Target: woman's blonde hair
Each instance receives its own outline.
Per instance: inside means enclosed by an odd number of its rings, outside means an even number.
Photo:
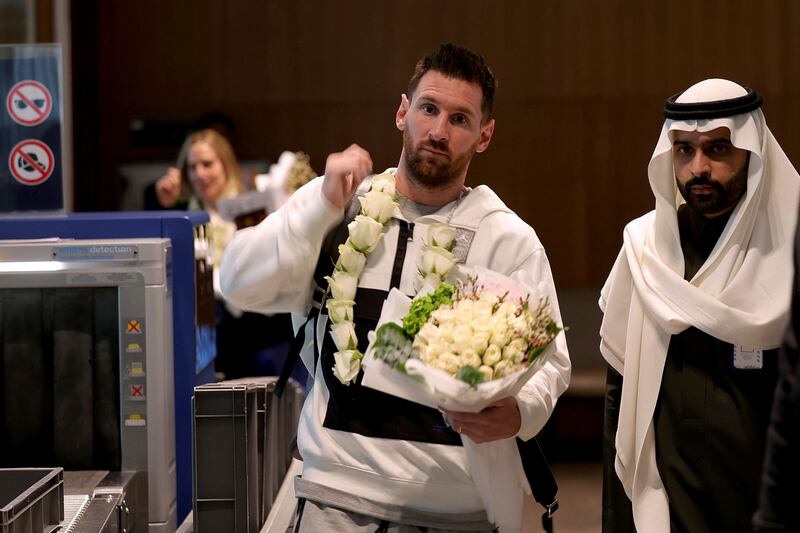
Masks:
[[[242,174],[239,163],[230,144],[224,136],[212,129],[204,129],[188,135],[184,142],[178,155],[177,166],[181,173],[181,179],[183,183],[189,190],[193,190],[188,175],[188,155],[192,146],[199,142],[206,142],[218,155],[225,171],[226,181],[223,197],[232,197],[243,191]]]

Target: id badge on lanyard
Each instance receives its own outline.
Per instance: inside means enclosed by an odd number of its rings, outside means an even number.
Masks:
[[[734,345],[733,352],[733,362],[736,369],[754,370],[763,368],[763,350],[749,346],[738,345]]]

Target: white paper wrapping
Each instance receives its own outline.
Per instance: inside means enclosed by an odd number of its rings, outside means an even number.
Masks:
[[[554,341],[526,368],[500,379],[480,383],[475,388],[439,369],[429,367],[419,360],[411,358],[405,362],[406,374],[375,358],[373,347],[376,335],[374,331],[369,333],[369,345],[362,362],[364,370],[362,385],[433,408],[443,408],[455,411],[478,412],[498,400],[515,395],[537,370],[543,366],[555,349]],[[523,470],[515,438],[504,439],[477,445],[467,437],[461,436],[472,476],[487,512],[488,519],[497,525],[502,533],[516,533],[522,530],[523,493],[532,494]],[[394,322],[401,326],[413,300],[396,289],[392,289],[384,303],[376,329],[388,322]],[[509,289],[511,297],[518,298],[529,295],[531,301],[537,301],[538,296],[518,282],[489,270],[476,268],[474,274],[484,286],[495,285]]]

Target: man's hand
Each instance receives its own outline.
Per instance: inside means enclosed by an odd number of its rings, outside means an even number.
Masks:
[[[368,152],[356,144],[352,145],[342,152],[329,154],[326,162],[325,175],[322,190],[326,198],[335,206],[339,208],[344,208],[350,200],[363,179],[372,172],[372,162]]]
[[[181,192],[181,177],[180,170],[174,167],[170,167],[167,171],[165,175],[160,178],[156,183],[155,190],[159,204],[164,208],[170,208],[176,205]]]
[[[477,444],[513,437],[518,433],[521,425],[521,417],[516,398],[508,397],[494,403],[477,413],[460,412],[441,409],[445,414],[451,427],[457,432],[465,435]]]

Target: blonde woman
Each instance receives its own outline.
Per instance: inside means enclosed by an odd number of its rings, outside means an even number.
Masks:
[[[158,180],[155,187],[157,199],[161,207],[166,209],[179,208],[186,204],[188,195],[188,209],[193,210],[202,209],[209,212],[211,220],[210,225],[214,256],[213,261],[218,261],[225,247],[232,237],[236,227],[234,223],[222,219],[217,212],[217,201],[222,198],[229,198],[237,195],[243,190],[240,167],[230,143],[219,133],[211,129],[204,129],[189,135],[185,141],[178,156],[177,167],[171,167],[164,176]]]
[[[175,209],[205,210],[209,213],[214,269],[214,290],[216,297],[217,346],[216,371],[226,378],[278,374],[282,366],[293,333],[289,314],[265,315],[238,311],[222,303],[219,290],[218,265],[224,249],[232,238],[237,224],[221,218],[216,205],[220,199],[234,197],[243,191],[240,166],[229,142],[223,135],[213,129],[203,129],[188,136],[180,151],[176,165],[155,183],[155,196],[161,209]],[[302,374],[297,381],[304,383]]]

